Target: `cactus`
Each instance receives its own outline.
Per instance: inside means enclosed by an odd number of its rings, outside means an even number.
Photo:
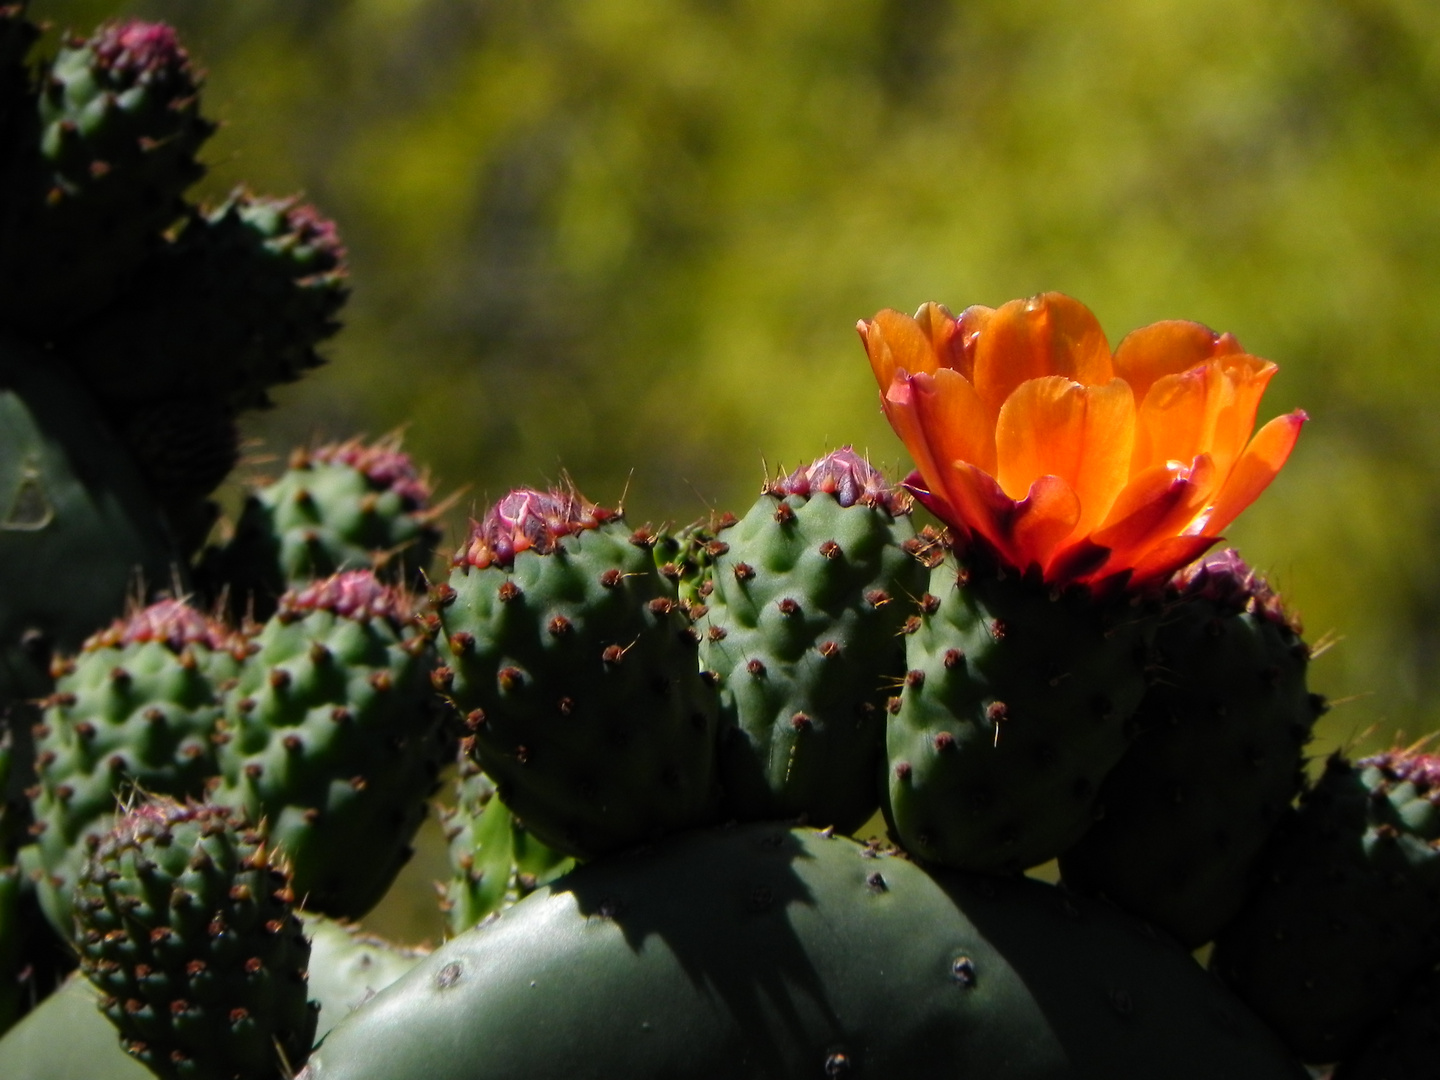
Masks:
[[[919,601],[917,624],[908,637],[903,689],[891,704],[885,815],[901,844],[918,856],[950,866],[979,870],[1019,870],[1051,859],[1079,840],[1094,818],[1101,784],[1130,743],[1129,721],[1144,694],[1150,623],[1143,609],[1124,598],[1098,601],[1080,587],[1062,591],[975,558],[962,566],[947,557],[932,570],[929,590]]]
[[[1266,840],[1303,784],[1303,750],[1324,700],[1308,692],[1305,675],[1310,653],[1273,591],[1231,549],[1203,559],[1177,576],[1155,636],[1156,676],[1136,712],[1141,735],[1106,780],[1098,797],[1104,815],[1059,862],[1070,886],[1099,893],[1174,934],[1190,948],[1206,942],[1237,913],[1249,891],[1255,864]]]
[[[653,533],[626,529],[618,513],[589,503],[576,493],[516,490],[493,505],[457,554],[449,583],[432,589],[433,617],[443,656],[435,681],[468,728],[467,744],[498,787],[502,798],[544,843],[570,855],[591,857],[712,820],[716,812],[714,753],[716,715],[713,691],[701,681],[696,655],[698,636],[650,554]]]
[[[706,546],[711,586],[690,610],[702,635],[699,663],[714,676],[720,691],[722,729],[718,763],[725,816],[747,821],[797,818],[851,832],[873,816],[880,802],[876,783],[884,751],[885,703],[903,671],[902,629],[911,612],[910,601],[922,591],[926,571],[912,553],[917,542],[908,518],[909,500],[891,490],[881,475],[846,447],[766,487],[757,504],[737,523],[720,531]]]
[[[229,542],[204,553],[199,576],[213,594],[228,590],[231,609],[261,619],[269,617],[280,594],[292,585],[345,570],[372,568],[390,582],[412,584],[428,569],[439,534],[434,518],[441,508],[431,508],[428,482],[392,436],[369,444],[357,439],[294,452],[284,475],[250,493]]]
[[[1266,878],[1254,897],[1217,937],[1211,967],[1276,1030],[1304,1061],[1336,1062],[1356,1050],[1369,1030],[1400,1002],[1404,988],[1440,959],[1440,853],[1433,846],[1440,837],[1440,758],[1417,752],[1397,751],[1351,763],[1336,754],[1327,763],[1325,773],[1304,796],[1299,810],[1276,831],[1269,853]]]
[[[218,758],[223,781],[212,794],[216,802],[235,807],[251,820],[267,820],[272,841],[293,864],[297,889],[312,910],[344,917],[359,917],[375,904],[412,853],[410,845],[452,746],[428,678],[432,660],[428,639],[411,625],[409,594],[378,581],[369,571],[347,571],[285,594],[275,615],[254,635],[236,685],[228,696]],[[368,859],[354,859],[356,850],[366,850]]]
[[[246,1080],[272,1080],[281,1064],[303,1062],[310,1048],[319,1009],[307,1000],[305,972],[311,949],[294,912],[289,877],[259,832],[236,828],[226,809],[156,800],[133,806],[100,842],[80,878],[76,906],[80,961],[86,976],[101,991],[100,1008],[119,1030],[127,1052],[166,1080],[212,1076]]]
[[[540,842],[498,797],[492,783],[471,759],[460,755],[456,805],[441,814],[453,873],[442,902],[450,934],[458,934],[507,908],[543,884],[573,868],[574,861]]]
[[[1267,1033],[1212,985],[1187,955],[1102,906],[1082,905],[1049,886],[930,876],[906,860],[828,833],[760,824],[673,839],[646,853],[579,869],[437,950],[329,1036],[301,1075],[312,1080],[421,1077],[456,1080],[518,1075],[605,1077],[622,1061],[627,1076],[880,1076],[1136,1077],[1304,1077]],[[1042,974],[1048,958],[1062,949],[1075,966]]]

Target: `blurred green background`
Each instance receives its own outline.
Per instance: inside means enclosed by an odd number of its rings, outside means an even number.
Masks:
[[[568,471],[592,499],[626,499],[632,519],[687,519],[748,505],[768,464],[792,466],[848,441],[892,471],[910,467],[884,421],[853,323],[883,307],[910,309],[931,298],[958,309],[1057,288],[1090,304],[1112,337],[1160,318],[1197,318],[1281,364],[1264,416],[1302,405],[1312,417],[1290,466],[1230,535],[1304,618],[1309,639],[1338,642],[1314,664],[1311,685],[1341,702],[1325,721],[1316,751],[1348,743],[1370,749],[1440,727],[1440,472],[1440,7],[1429,0],[1118,0],[1106,4],[1019,0],[32,0],[34,16],[81,29],[116,14],[171,20],[210,73],[206,111],[228,123],[209,147],[211,197],[244,180],[264,193],[304,192],[339,221],[352,253],[355,293],[328,367],[278,395],[282,408],[249,421],[258,457],[313,438],[407,427],[407,445],[449,489],[468,485],[463,508]]]

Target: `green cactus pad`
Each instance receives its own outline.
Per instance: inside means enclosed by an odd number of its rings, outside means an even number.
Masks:
[[[224,808],[155,800],[131,808],[99,844],[81,877],[76,902],[81,968],[101,992],[100,1008],[119,1030],[127,1051],[166,1080],[274,1080],[282,1061],[295,1067],[310,1051],[318,1009],[307,1000],[305,972],[311,949],[292,907],[294,900],[287,875],[267,849],[263,835],[236,824]]]
[[[440,533],[434,521],[439,510],[430,508],[431,486],[393,436],[369,444],[357,439],[294,452],[284,475],[250,493],[229,543],[206,553],[199,576],[212,595],[227,591],[233,608],[257,618],[268,618],[280,593],[295,584],[347,570],[373,568],[387,581],[413,584],[429,566]]]
[[[1332,1080],[1415,1080],[1436,1075],[1440,1068],[1440,972],[1432,972],[1418,982],[1409,986],[1399,1007],[1379,1025],[1367,1033],[1362,1046],[1338,1065],[1332,1075]]]
[[[453,746],[428,676],[433,657],[428,640],[411,625],[408,594],[378,581],[370,571],[346,571],[283,595],[277,613],[254,635],[237,684],[227,700],[224,737],[218,752],[224,783],[212,794],[214,801],[239,808],[250,820],[267,820],[271,839],[292,863],[297,893],[305,897],[306,909],[357,919],[378,901],[411,854],[410,845]]]
[[[920,600],[917,624],[908,637],[904,689],[892,702],[887,737],[888,763],[886,817],[897,840],[917,857],[962,869],[1012,872],[1045,862],[1074,844],[1093,822],[1100,785],[1130,744],[1129,720],[1144,693],[1150,620],[1144,608],[1122,597],[1098,601],[1082,588],[1057,592],[1038,581],[990,568],[959,567],[948,557],[933,569],[928,593]]]
[[[449,583],[431,590],[443,661],[435,681],[470,729],[469,745],[503,799],[545,845],[587,859],[715,819],[717,798],[714,776],[715,693],[702,682],[696,660],[698,637],[652,558],[650,532],[630,532],[615,515],[568,492],[512,491],[491,508],[455,560]]]
[[[147,589],[168,586],[181,577],[175,547],[139,474],[71,373],[28,348],[0,341],[0,701],[48,693],[47,655],[50,650],[75,651],[89,635],[118,615],[142,583]]]
[[[770,485],[741,521],[720,531],[702,550],[709,561],[709,585],[690,609],[702,634],[700,664],[716,678],[722,706],[718,766],[725,817],[740,820],[803,819],[850,833],[876,813],[884,752],[885,704],[904,674],[904,626],[925,583],[926,570],[913,553],[918,542],[908,517],[908,500],[891,490],[881,475],[846,447]]]
[[[52,338],[57,324],[65,327],[100,310],[160,241],[160,233],[182,215],[181,194],[204,173],[194,155],[215,128],[198,111],[199,77],[169,26],[132,20],[105,24],[88,39],[67,41],[42,79],[39,96],[39,152],[30,175],[19,178],[7,208],[7,235],[0,263],[0,317]]]
[[[1050,885],[949,875],[934,879],[906,860],[828,833],[756,824],[673,838],[651,850],[582,867],[437,950],[330,1035],[301,1075],[308,1080],[468,1080],[536,1076],[590,1080],[704,1077],[708,1080],[1003,1077],[1007,1080],[1194,1080],[1303,1078],[1268,1034],[1182,951],[1105,905],[1073,900]]]
[[[1099,799],[1105,814],[1059,862],[1066,883],[1083,891],[1099,894],[1168,931],[1192,949],[1209,940],[1236,914],[1250,889],[1252,873],[1267,838],[1303,785],[1303,749],[1324,703],[1305,686],[1309,651],[1272,591],[1230,550],[1206,558],[1178,576],[1166,601],[1154,644],[1158,678],[1147,690],[1136,716],[1141,733],[1103,785]]]
[[[1358,1050],[1367,1032],[1400,1003],[1404,989],[1440,959],[1440,756],[1396,751],[1351,764],[1336,754],[1293,816],[1279,826],[1267,851],[1264,880],[1239,914],[1216,938],[1211,967],[1307,1062],[1334,1062]]]
[[[39,872],[38,895],[53,926],[65,937],[72,930],[71,891],[90,844],[110,829],[118,798],[136,790],[178,798],[199,798],[218,769],[213,739],[222,713],[221,696],[237,674],[244,647],[234,630],[177,601],[161,601],[120,620],[90,638],[77,656],[55,661],[56,691],[49,699],[36,738],[38,786],[31,802],[38,842],[25,850],[27,867]]]
[[[462,754],[459,764],[456,806],[442,813],[442,824],[447,839],[453,874],[442,902],[450,935],[458,934],[510,906],[543,884],[573,869],[574,861],[540,842],[496,795],[494,786],[474,762]]]

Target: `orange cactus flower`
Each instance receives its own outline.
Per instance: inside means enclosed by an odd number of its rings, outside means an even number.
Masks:
[[[1252,436],[1259,402],[1277,366],[1245,353],[1234,337],[1185,320],[1159,322],[1128,334],[1113,353],[1095,316],[1082,303],[1056,292],[991,308],[974,305],[956,317],[939,304],[924,304],[913,318],[889,309],[857,325],[880,387],[884,411],[918,466],[906,482],[919,500],[956,531],[960,544],[987,549],[1014,569],[1038,569],[1048,583],[1144,585],[1165,579],[1219,541],[1221,531],[1268,486],[1290,454],[1306,417],[1300,410],[1275,418]]]

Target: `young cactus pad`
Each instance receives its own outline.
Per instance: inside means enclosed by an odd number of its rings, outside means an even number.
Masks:
[[[708,1080],[1003,1077],[1007,1080],[1216,1080],[1302,1080],[1305,1072],[1181,950],[1104,905],[1077,901],[1040,882],[930,876],[905,860],[827,832],[754,824],[672,838],[650,850],[587,865],[446,944],[330,1033],[301,1075],[307,1080],[484,1080],[524,1076],[595,1080],[704,1077]]]
[[[82,875],[77,893],[78,944],[83,971],[102,993],[100,1008],[119,1030],[127,1051],[165,1080],[274,1080],[283,1062],[293,1066],[308,1056],[319,1010],[307,1000],[306,971],[311,949],[294,909],[289,876],[268,849],[263,835],[236,822],[227,809],[157,800],[132,807],[100,843]]]

